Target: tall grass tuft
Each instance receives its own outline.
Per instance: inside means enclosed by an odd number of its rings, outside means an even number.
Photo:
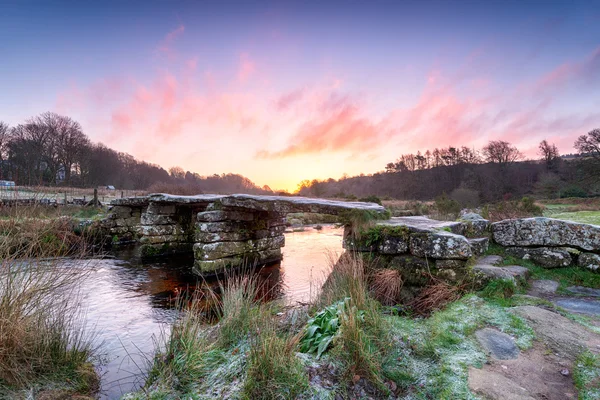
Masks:
[[[381,361],[386,351],[390,331],[387,322],[383,319],[379,303],[372,298],[369,292],[366,271],[371,269],[360,255],[350,252],[346,252],[336,261],[330,256],[331,272],[323,286],[316,305],[320,308],[348,298],[347,304],[340,316],[340,324],[339,333],[334,340],[333,353],[344,363],[344,373],[347,378],[352,378],[355,374],[368,379],[384,392]]]
[[[76,391],[90,392],[96,389],[97,383],[94,375],[90,381],[89,374],[83,373],[83,369],[89,369],[88,362],[93,353],[90,337],[85,334],[81,321],[82,315],[77,308],[75,284],[80,275],[68,272],[51,261],[44,262],[37,260],[5,260],[0,267],[0,387],[16,390],[30,388],[44,381],[66,381],[77,382]]]
[[[41,387],[51,382],[57,382],[78,393],[90,393],[97,389],[98,378],[89,361],[95,350],[92,345],[92,337],[86,334],[82,313],[79,307],[78,281],[86,272],[67,267],[55,258],[69,254],[79,257],[85,250],[84,238],[68,232],[63,219],[45,220],[31,217],[31,209],[14,207],[11,219],[1,221],[0,230],[0,395],[13,391]]]
[[[248,357],[247,377],[243,389],[244,397],[248,399],[294,399],[308,389],[309,385],[308,378],[302,364],[295,354],[295,350],[298,345],[299,336],[292,336],[288,333],[278,333],[274,321],[270,320],[256,327],[255,335],[250,340],[251,345]]]

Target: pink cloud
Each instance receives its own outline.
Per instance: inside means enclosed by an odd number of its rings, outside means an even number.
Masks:
[[[170,58],[174,57],[173,56],[173,51],[172,46],[175,39],[184,33],[185,27],[182,23],[177,28],[170,32],[165,35],[165,36],[159,43],[156,50],[159,54],[165,55]]]
[[[289,92],[282,95],[276,100],[276,108],[280,111],[284,111],[288,109],[293,105],[297,103],[301,100],[304,95],[305,89],[301,88]]]
[[[253,60],[252,61],[247,53],[242,53],[240,56],[239,65],[238,69],[237,76],[239,82],[244,83],[248,80],[248,78],[256,72],[256,66]]]

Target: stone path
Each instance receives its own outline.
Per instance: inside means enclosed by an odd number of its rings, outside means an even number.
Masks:
[[[486,350],[490,357],[489,361],[481,368],[469,367],[469,387],[475,393],[485,398],[494,400],[511,399],[531,400],[536,399],[552,400],[577,399],[577,394],[572,375],[575,360],[580,353],[587,350],[600,355],[600,335],[552,310],[539,306],[520,306],[511,308],[510,311],[526,320],[535,333],[536,339],[532,348],[525,351],[519,351],[512,337],[491,328],[484,328],[477,331],[475,336],[482,348]],[[566,289],[573,296],[557,293],[559,283],[552,280],[536,280],[529,282],[528,293],[522,297],[545,299],[567,311],[592,317],[591,324],[600,325],[600,289],[573,286]],[[490,278],[505,277],[526,278],[527,274],[513,275],[509,272],[513,267],[501,267],[502,258],[498,256],[489,256],[478,259],[474,269]]]

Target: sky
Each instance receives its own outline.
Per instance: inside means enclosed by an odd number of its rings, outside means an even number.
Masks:
[[[41,112],[54,111],[77,119],[92,140],[167,168],[177,166],[204,175],[235,172],[274,189],[295,190],[300,181],[375,173],[402,154],[452,145],[482,148],[489,140],[507,140],[529,157],[536,157],[537,145],[543,138],[556,144],[562,153],[572,153],[575,139],[600,125],[600,1],[350,1],[138,1],[0,1],[0,120],[14,126]]]

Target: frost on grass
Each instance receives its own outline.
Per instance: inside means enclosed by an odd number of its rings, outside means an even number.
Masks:
[[[468,366],[480,367],[486,360],[486,355],[478,344],[473,335],[476,330],[485,326],[491,326],[514,337],[518,346],[522,348],[530,347],[534,337],[532,329],[519,317],[513,315],[503,308],[486,302],[475,296],[467,296],[441,311],[436,313],[427,319],[415,319],[392,317],[388,318],[392,328],[395,341],[393,350],[384,363],[385,373],[389,378],[402,383],[408,398],[432,397],[437,398],[455,398],[476,399],[468,387]]]
[[[600,357],[588,351],[581,354],[576,361],[576,364],[574,370],[574,381],[579,393],[579,399],[583,400],[600,399]]]

